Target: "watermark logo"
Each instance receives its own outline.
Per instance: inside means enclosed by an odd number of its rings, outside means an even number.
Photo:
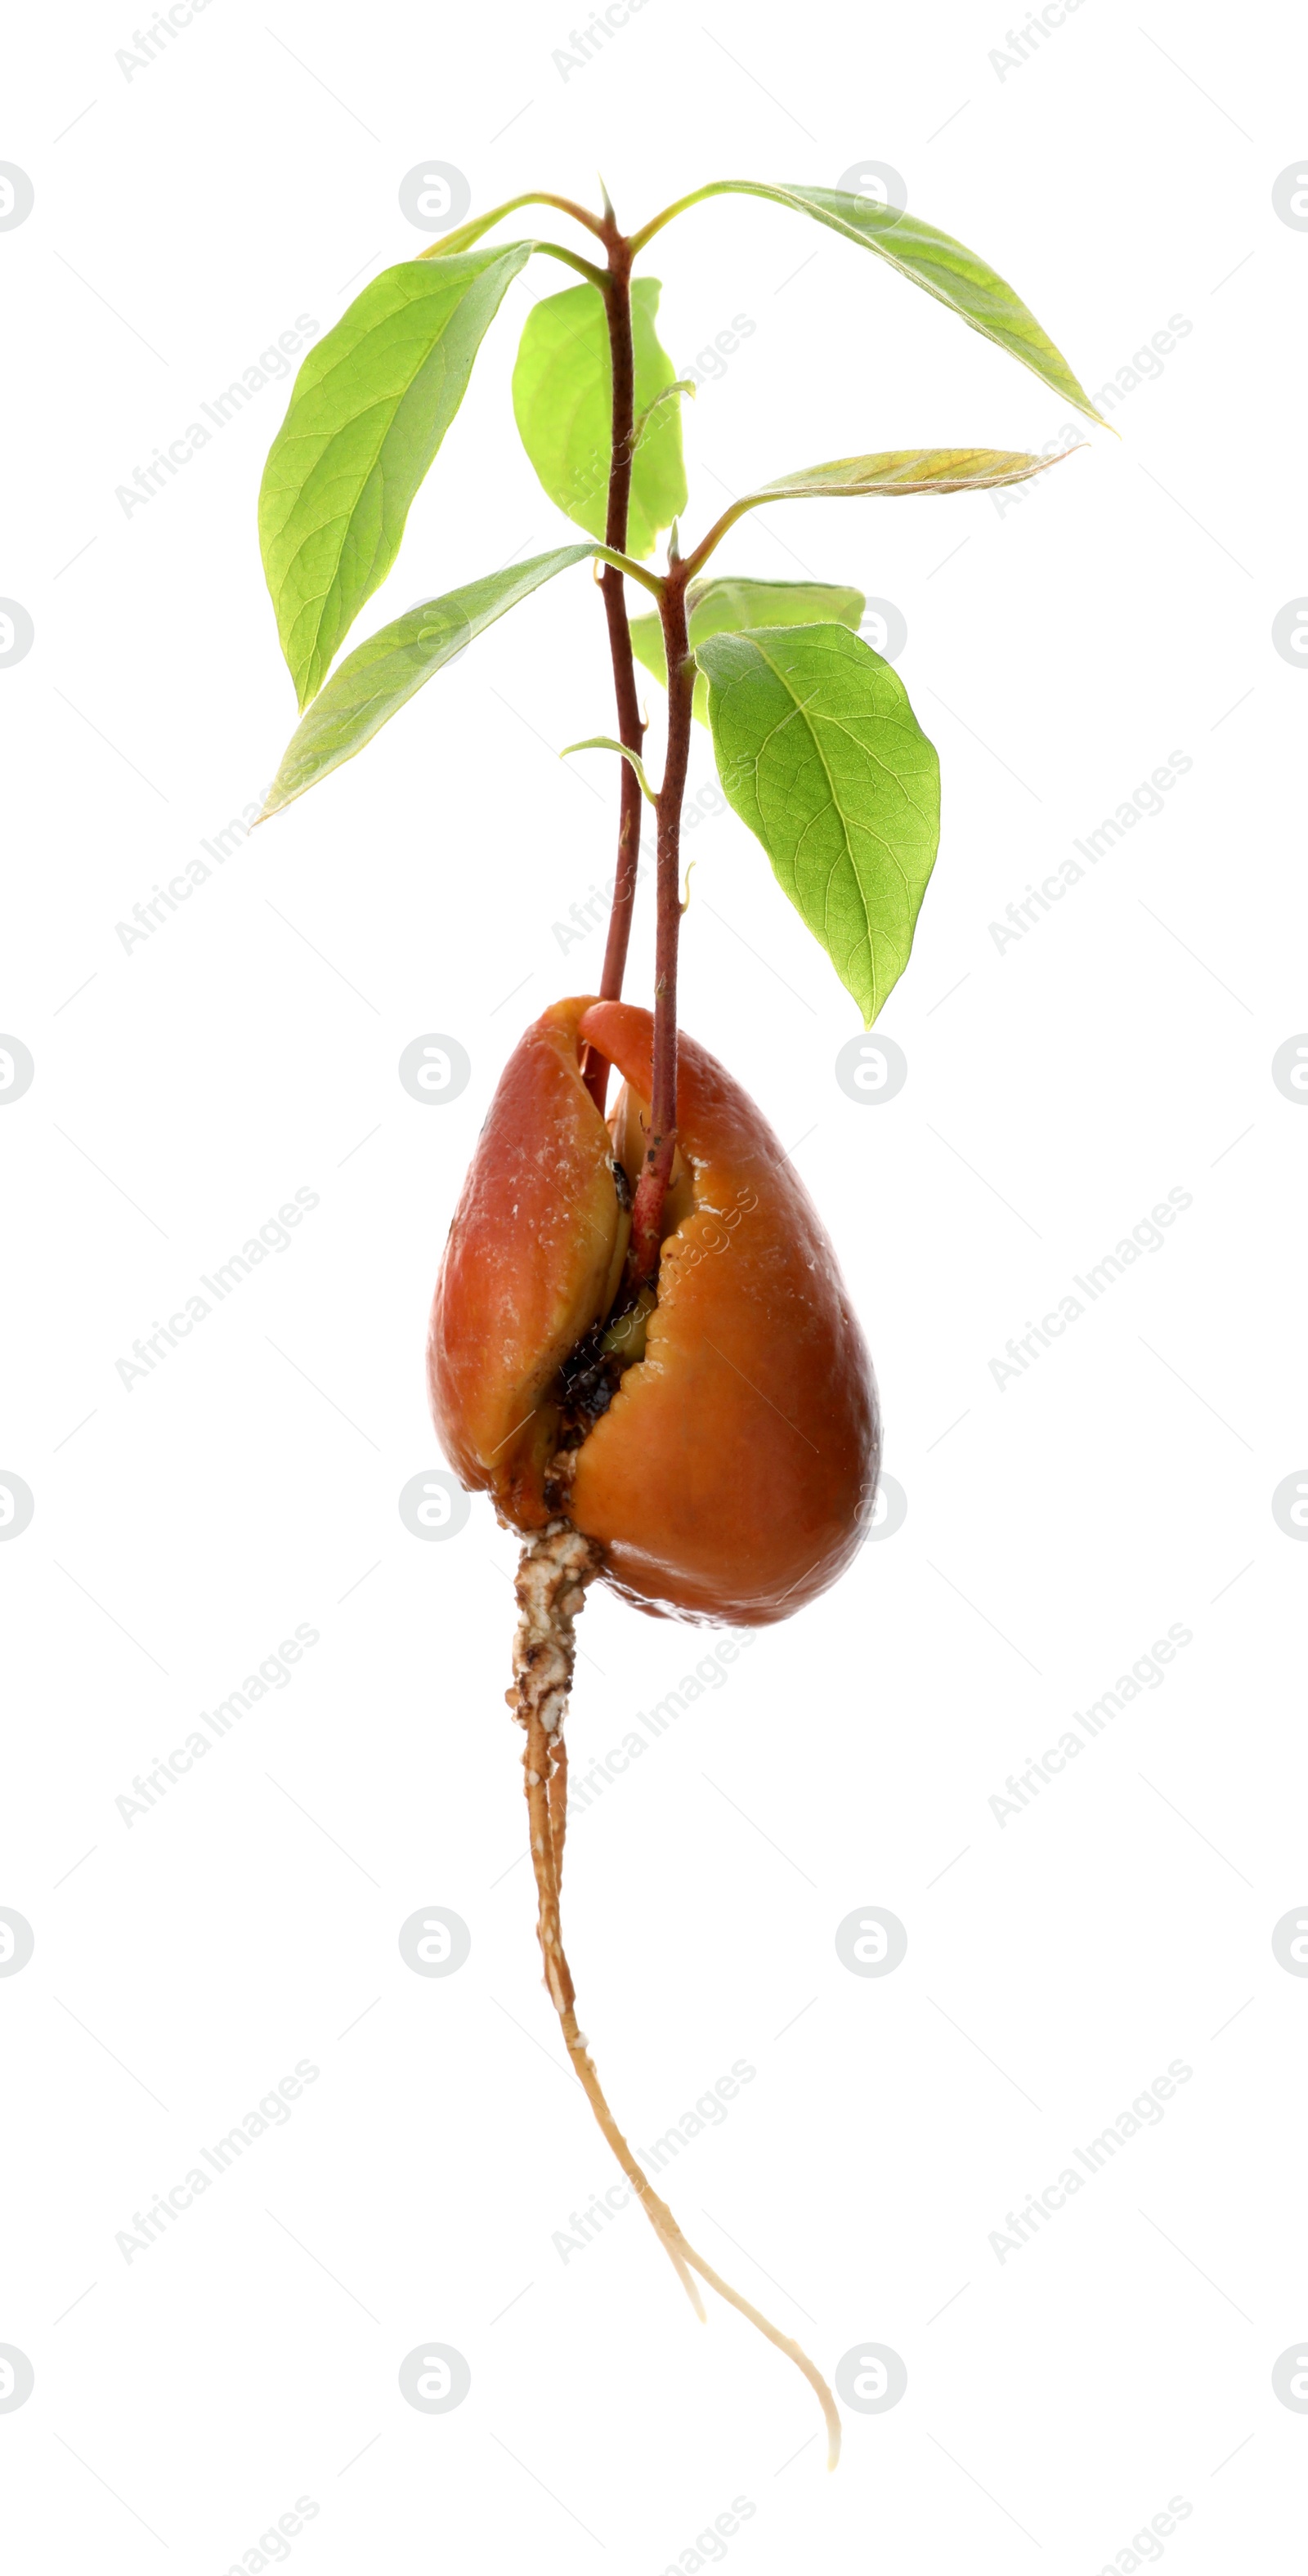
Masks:
[[[1308,232],[1308,161],[1293,162],[1282,170],[1273,184],[1271,195],[1274,210],[1281,221],[1292,228]]]
[[[847,1040],[837,1052],[834,1067],[837,1082],[848,1097],[861,1105],[882,1104],[897,1095],[907,1081],[908,1063],[904,1050],[892,1038],[868,1033]]]
[[[1276,1049],[1271,1062],[1272,1079],[1283,1095],[1296,1105],[1308,1105],[1308,1032],[1290,1036]],[[3,1078],[3,1061],[0,1057],[0,1082]],[[0,1050],[8,1042],[0,1038]]]
[[[869,160],[853,165],[840,175],[837,185],[840,192],[854,194],[898,213],[906,209],[908,198],[906,183],[898,171],[881,161]]]
[[[0,1106],[12,1104],[28,1090],[34,1077],[35,1065],[31,1052],[23,1041],[12,1034],[0,1033]]]
[[[1308,2342],[1290,2346],[1274,2364],[1272,2374],[1273,2389],[1280,2402],[1293,2411],[1308,2415]]]
[[[449,1909],[433,1905],[422,1909],[405,1920],[399,1930],[398,1945],[405,1962],[416,1974],[427,1977],[443,1977],[455,1973],[467,1960],[471,1947],[471,1933],[463,1918]]]
[[[1275,649],[1286,662],[1295,667],[1308,669],[1308,597],[1301,596],[1286,603],[1277,613],[1272,622],[1271,637]]]
[[[854,1974],[864,1977],[880,1977],[892,1973],[903,1961],[908,1947],[908,1933],[900,1918],[885,1908],[868,1905],[842,1919],[835,1932],[835,1947],[842,1964]]]
[[[31,1523],[35,1506],[33,1493],[23,1478],[12,1471],[0,1470],[0,1543],[21,1536]]]
[[[465,1048],[456,1038],[440,1033],[427,1033],[414,1038],[402,1051],[398,1063],[399,1079],[410,1096],[423,1105],[443,1105],[458,1097],[467,1086],[471,1075],[471,1060]]]
[[[1308,1469],[1293,1472],[1283,1479],[1274,1490],[1271,1500],[1272,1517],[1284,1534],[1297,1541],[1308,1541]]]
[[[466,2399],[471,2386],[471,2371],[465,2358],[456,2348],[440,2343],[419,2344],[401,2363],[398,2376],[401,2393],[409,2404],[418,2410],[432,2415],[450,2412]]]
[[[906,618],[896,604],[883,598],[867,597],[859,629],[860,636],[884,659],[892,663],[896,662],[907,644],[908,631]]]
[[[0,2342],[0,2413],[14,2412],[31,2396],[34,2386],[33,2366],[27,2355],[13,2345]]]
[[[870,2342],[856,2345],[841,2358],[834,2375],[836,2393],[846,2406],[864,2414],[880,2414],[888,2411],[903,2398],[907,2387],[907,2369],[902,2357],[889,2346]]]
[[[413,226],[431,235],[440,234],[459,225],[470,211],[471,189],[465,174],[453,165],[440,160],[429,160],[418,164],[406,173],[399,186],[398,200],[401,211]]]
[[[865,1543],[885,1540],[894,1536],[903,1525],[907,1517],[908,1501],[906,1491],[896,1479],[883,1472],[880,1476],[872,1513],[865,1535]]]
[[[27,173],[17,165],[0,160],[0,232],[14,229],[27,219],[35,204],[33,183]]]
[[[439,1471],[430,1471],[411,1478],[400,1491],[397,1508],[405,1527],[416,1537],[425,1541],[445,1540],[457,1534],[466,1526],[471,1510],[470,1498],[454,1477]]]
[[[35,1943],[32,1926],[23,1915],[7,1907],[0,1907],[0,1978],[17,1974],[27,1965],[33,1955]]]
[[[22,660],[30,649],[34,640],[34,626],[30,614],[22,604],[10,598],[0,598],[0,667],[7,667]]]
[[[1308,1906],[1292,1910],[1278,1921],[1271,1934],[1271,1946],[1278,1964],[1291,1975],[1308,1977]]]

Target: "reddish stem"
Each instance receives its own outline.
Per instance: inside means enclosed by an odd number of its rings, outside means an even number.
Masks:
[[[681,811],[689,755],[695,669],[689,650],[685,601],[686,566],[673,563],[660,603],[668,679],[668,732],[663,778],[657,801],[656,971],[649,1143],[634,1201],[627,1275],[629,1288],[637,1288],[653,1278],[657,1270],[662,1234],[662,1212],[676,1145],[677,1064],[676,992],[680,916],[679,856]]]
[[[604,222],[609,266],[604,288],[612,367],[611,451],[605,539],[617,551],[626,552],[634,435],[634,360],[630,291],[631,251],[610,210]],[[621,997],[631,926],[639,859],[641,792],[635,772],[625,760],[621,767],[618,847],[613,898],[600,991],[601,999]],[[624,745],[639,753],[643,736],[622,573],[606,565],[600,584],[608,627],[619,735]],[[609,1070],[607,1060],[591,1049],[585,1073],[586,1084],[603,1115]]]

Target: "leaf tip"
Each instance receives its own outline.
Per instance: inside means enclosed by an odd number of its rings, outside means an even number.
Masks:
[[[1084,394],[1078,394],[1078,406],[1084,415],[1120,438],[1122,434],[1113,425]]]

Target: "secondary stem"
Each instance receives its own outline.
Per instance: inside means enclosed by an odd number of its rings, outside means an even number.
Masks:
[[[610,211],[605,220],[609,265],[603,289],[610,342],[612,381],[611,448],[605,539],[616,551],[626,552],[634,429],[634,357],[630,290],[631,252]],[[614,890],[600,990],[601,999],[618,999],[621,995],[630,936],[639,858],[641,791],[635,771],[621,762],[618,846]],[[626,746],[639,754],[645,730],[640,715],[623,577],[616,567],[606,566],[600,583],[608,627],[619,737]],[[603,1114],[609,1067],[605,1059],[592,1050],[586,1072],[587,1086]]]
[[[677,1029],[676,1000],[680,911],[679,868],[680,820],[689,753],[694,674],[689,655],[685,600],[689,567],[673,563],[660,596],[668,685],[668,731],[663,780],[657,803],[656,969],[650,1141],[635,1197],[627,1272],[628,1288],[640,1288],[657,1272],[663,1208],[676,1144]],[[626,552],[635,423],[634,355],[630,288],[632,245],[620,232],[606,198],[604,227],[609,267],[602,284],[610,342],[612,385],[611,444],[605,542],[617,552]],[[600,993],[602,999],[620,999],[629,944],[639,861],[642,789],[634,769],[624,760],[621,767],[617,866]],[[640,716],[623,574],[608,564],[601,579],[610,643],[619,734],[625,747],[640,754],[645,728]],[[591,1050],[583,1078],[603,1115],[609,1071],[607,1061]]]
[[[677,962],[681,911],[679,873],[680,821],[689,754],[695,670],[689,651],[685,599],[687,567],[676,561],[670,568],[660,603],[668,682],[668,726],[663,778],[657,801],[656,969],[649,1143],[634,1201],[628,1267],[628,1286],[638,1289],[656,1274],[662,1235],[662,1212],[676,1145],[677,1061]]]

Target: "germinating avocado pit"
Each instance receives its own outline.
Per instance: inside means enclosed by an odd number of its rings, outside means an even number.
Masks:
[[[1063,404],[1100,416],[1023,300],[985,262],[913,213],[836,189],[749,181],[710,182],[624,233],[605,190],[601,209],[534,190],[478,216],[372,280],[304,360],[262,480],[259,533],[283,648],[303,711],[264,809],[276,813],[343,764],[494,622],[585,561],[597,579],[611,662],[615,730],[565,747],[617,756],[616,865],[599,994],[555,1001],[526,1032],[504,1068],[454,1216],[432,1305],[427,1357],[432,1416],[451,1466],[522,1539],[509,1707],[526,1734],[523,1762],[544,1981],[592,2111],[700,2316],[706,2281],[796,2364],[820,2399],[834,2467],[841,2425],[821,2370],[693,2250],[613,2119],[577,2018],[559,1910],[567,1815],[566,1721],[578,1616],[595,1581],[649,1616],[762,1630],[815,1602],[855,1559],[876,1497],[881,1432],[871,1363],[826,1230],[769,1123],[729,1071],[677,1024],[681,833],[693,722],[708,726],[721,790],[869,1028],[907,965],[939,838],[939,763],[896,671],[860,635],[864,593],[837,577],[785,582],[708,567],[748,512],[790,501],[932,499],[1023,485],[1062,456],[968,445],[876,450],[790,470],[736,499],[687,551],[678,532],[687,502],[680,382],[656,332],[660,282],[635,266],[656,236],[709,198],[735,194],[835,235],[854,274],[869,253],[1026,367]],[[505,530],[487,540],[496,570],[410,609],[336,661],[353,619],[392,567],[414,494],[434,461],[507,290],[534,256],[569,270],[566,290],[531,301],[513,374],[513,411],[530,466],[575,533],[540,555],[505,563]],[[646,802],[655,815],[653,1008],[622,1002]],[[661,779],[650,785],[636,654],[666,698]],[[527,205],[561,218],[581,240],[485,238]],[[490,900],[518,900],[521,865],[508,833],[502,876],[485,857]],[[776,1046],[778,1104],[786,1098],[786,1044]]]
[[[871,1364],[827,1235],[793,1166],[755,1104],[706,1050],[680,1036],[677,1139],[655,1281],[637,1291],[623,1285],[634,1192],[647,1149],[653,1027],[649,1012],[581,998],[557,1003],[527,1032],[503,1073],[453,1221],[433,1305],[427,1357],[433,1415],[444,1449],[467,1486],[489,1492],[505,1522],[528,1536],[562,1513],[596,1548],[599,1575],[641,1608],[687,1619],[765,1625],[816,1597],[856,1553],[874,1505],[880,1425]],[[581,1075],[582,1049],[599,1045],[624,1079],[610,1125],[602,1118]]]

